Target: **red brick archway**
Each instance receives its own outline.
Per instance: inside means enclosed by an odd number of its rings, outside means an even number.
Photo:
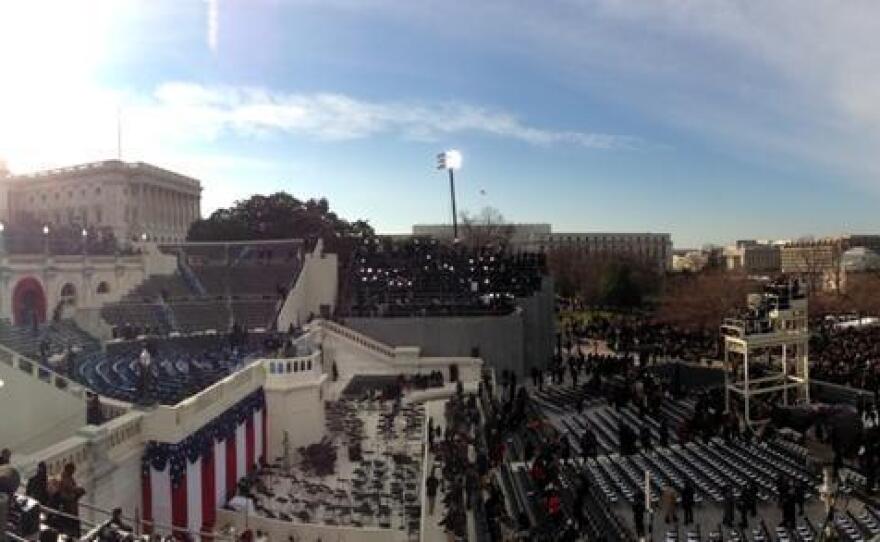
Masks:
[[[13,310],[14,324],[21,326],[28,326],[33,324],[35,316],[38,323],[44,323],[46,320],[47,302],[44,290],[40,282],[35,277],[26,277],[17,282],[13,291]]]

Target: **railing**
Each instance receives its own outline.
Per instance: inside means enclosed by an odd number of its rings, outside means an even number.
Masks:
[[[5,346],[0,345],[0,362],[4,363],[34,377],[39,380],[47,384],[52,385],[57,389],[67,392],[79,398],[84,398],[85,392],[84,388],[67,377],[58,374],[50,369],[31,359],[21,355]]]
[[[145,431],[150,439],[166,442],[174,442],[196,430],[235,403],[264,384],[266,371],[262,360],[255,360],[245,367],[217,382],[200,392],[172,406],[158,406],[147,420],[147,427]]]
[[[344,338],[364,348],[374,352],[386,358],[386,362],[396,371],[407,373],[423,373],[437,370],[442,372],[445,378],[449,377],[449,368],[454,365],[459,368],[459,376],[464,380],[479,380],[483,363],[480,358],[447,356],[441,357],[421,357],[419,347],[392,347],[346,327],[327,320],[320,320],[315,322],[320,328],[336,336]]]
[[[357,344],[362,347],[381,355],[391,359],[395,357],[395,349],[388,345],[375,340],[348,328],[327,320],[320,320],[315,323],[323,329]]]
[[[309,355],[300,357],[263,359],[263,363],[266,373],[266,384],[269,388],[309,382],[313,382],[323,374],[323,369],[321,363],[321,351],[316,351]]]

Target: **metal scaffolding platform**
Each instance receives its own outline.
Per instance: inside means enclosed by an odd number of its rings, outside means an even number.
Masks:
[[[767,411],[761,412],[758,406],[769,399],[771,394],[784,405],[809,403],[809,336],[807,302],[804,286],[797,281],[769,284],[762,293],[748,295],[748,309],[740,317],[725,319],[721,327],[721,334],[724,340],[725,404],[728,411],[734,408],[747,425],[763,422],[769,415]]]

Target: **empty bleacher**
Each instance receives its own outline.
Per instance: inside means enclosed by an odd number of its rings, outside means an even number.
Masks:
[[[231,325],[229,308],[227,301],[189,301],[173,302],[168,305],[175,316],[176,330],[184,333],[196,331],[207,330],[227,331]]]
[[[147,330],[153,334],[164,334],[172,331],[191,332],[211,329],[225,332],[235,322],[249,329],[271,328],[279,300],[294,284],[301,269],[303,243],[297,240],[282,240],[276,242],[206,243],[162,245],[160,251],[178,256],[178,269],[174,274],[149,277],[119,301],[102,307],[101,314],[105,321],[118,330],[136,328],[135,336]]]
[[[143,282],[125,295],[123,299],[124,302],[147,303],[151,303],[156,301],[160,298],[166,299],[181,298],[186,298],[194,295],[195,293],[188,285],[179,272],[171,275],[154,275],[149,277]]]

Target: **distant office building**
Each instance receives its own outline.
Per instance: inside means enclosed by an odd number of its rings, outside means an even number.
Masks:
[[[569,249],[592,255],[606,257],[626,257],[653,263],[659,271],[671,271],[673,253],[670,233],[616,233],[552,232],[550,224],[506,224],[488,226],[492,231],[506,236],[508,245],[514,250],[545,253],[555,250]],[[438,225],[413,225],[413,235],[449,239],[453,238],[453,227],[447,224]],[[465,230],[460,225],[459,232],[460,237],[465,237]],[[468,226],[479,231],[480,226]]]
[[[847,235],[835,237],[829,237],[813,240],[806,240],[789,243],[781,247],[781,269],[783,273],[802,276],[810,282],[811,286],[818,287],[828,290],[839,290],[845,287],[846,275],[847,271],[844,260],[844,254],[849,250],[860,247],[877,252],[880,248],[880,235]]]
[[[779,273],[781,269],[781,251],[779,245],[767,242],[761,242],[753,240],[739,240],[732,246],[725,247],[723,254],[726,269],[733,271],[740,270],[749,274],[768,274]]]
[[[200,217],[201,186],[198,180],[141,162],[125,162],[117,160],[104,161],[22,175],[0,176],[0,220],[10,222],[26,214],[46,224],[110,227],[119,241],[138,239],[143,235],[158,242],[179,242],[185,240],[190,225]]]

